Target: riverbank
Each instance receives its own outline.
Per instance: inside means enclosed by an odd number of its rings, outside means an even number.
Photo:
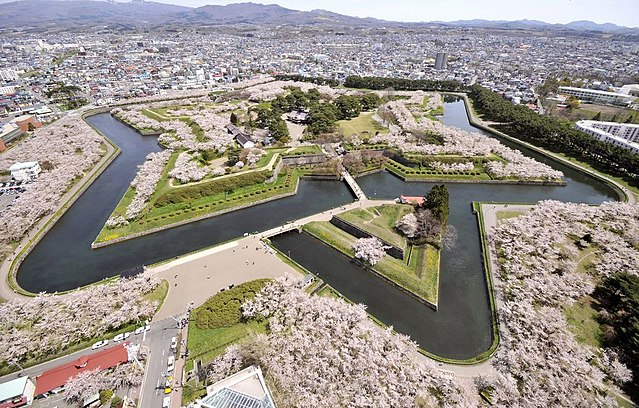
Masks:
[[[620,201],[624,201],[634,205],[638,200],[637,195],[624,186],[618,181],[589,167],[576,163],[561,155],[520,140],[497,130],[491,127],[479,117],[472,106],[472,102],[465,93],[460,93],[450,92],[449,94],[458,96],[463,99],[469,122],[473,126],[508,140],[519,145],[541,154],[557,162],[577,170],[605,183],[613,188],[619,196]]]
[[[11,256],[4,260],[0,268],[0,272],[5,278],[0,281],[0,297],[7,300],[22,296],[32,296],[37,295],[20,287],[16,281],[16,276],[19,266],[29,253],[64,214],[86,190],[120,154],[120,149],[103,133],[87,122],[105,141],[106,150],[101,159],[85,172],[84,177],[79,180],[65,193],[60,201],[60,205],[54,213],[43,218],[23,237]],[[80,114],[81,120],[93,115],[105,112],[105,108],[88,109]]]
[[[156,227],[147,229],[122,236],[108,239],[108,236],[102,241],[95,240],[90,246],[95,249],[104,247],[125,241],[156,233],[206,219],[211,218],[224,214],[236,211],[273,201],[296,195],[299,187],[300,179],[298,175],[294,182],[294,186],[292,191],[282,193],[258,200],[252,198],[249,203],[241,204],[235,204],[231,207],[189,218],[177,222],[169,223]],[[227,202],[231,202],[236,199],[232,197]],[[168,218],[164,216],[161,218],[170,220],[170,214]]]

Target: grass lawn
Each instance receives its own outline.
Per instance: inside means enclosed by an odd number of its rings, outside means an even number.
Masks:
[[[337,217],[344,220],[377,237],[399,248],[403,249],[406,245],[406,241],[404,237],[395,231],[395,225],[402,217],[412,211],[412,206],[400,204],[387,204],[379,206],[363,209],[354,209],[338,215]]]
[[[110,229],[103,227],[95,241],[97,243],[104,242],[155,228],[162,227],[179,222],[192,219],[216,212],[245,205],[249,205],[258,201],[294,192],[301,172],[295,171],[286,173],[282,172],[273,184],[260,183],[238,188],[229,194],[221,193],[203,197],[187,202],[172,204],[157,208],[153,204],[163,189],[159,182],[158,188],[140,219],[135,220],[124,226]],[[119,214],[126,210],[126,205],[118,205],[113,214]]]
[[[596,320],[597,313],[592,306],[592,297],[586,296],[580,299],[569,306],[564,306],[563,311],[568,323],[569,330],[574,334],[576,339],[581,343],[596,347],[601,347],[601,338],[602,334],[599,323]]]
[[[389,129],[381,125],[371,117],[375,114],[372,112],[363,112],[358,117],[348,120],[341,120],[337,122],[339,128],[345,136],[349,137],[356,134],[361,139],[366,140],[374,135],[378,132],[382,134],[388,134]]]
[[[343,297],[329,285],[326,285],[316,293],[318,294],[316,295],[320,296],[332,298],[337,299],[343,299]]]
[[[371,269],[420,297],[436,305],[438,297],[439,263],[439,252],[433,246],[433,250],[413,250],[412,262],[408,263],[386,255],[377,263]],[[353,236],[327,222],[312,222],[303,226],[304,230],[346,255],[353,258],[355,253],[352,248],[357,239]],[[433,251],[438,252],[436,258]]]
[[[157,301],[158,305],[156,309],[156,313],[160,309],[167,295],[169,287],[169,282],[163,279],[157,287],[153,290],[144,296],[143,299],[150,302]]]
[[[316,145],[310,145],[308,146],[301,146],[296,148],[291,151],[287,152],[282,155],[286,156],[302,155],[315,154],[321,154],[322,152],[320,146]]]
[[[385,168],[392,173],[404,180],[417,180],[422,181],[451,179],[452,180],[475,180],[477,181],[492,180],[492,178],[480,168],[469,171],[457,172],[445,172],[428,168],[415,168],[405,166],[389,158],[385,164]]]
[[[253,321],[245,323],[239,323],[229,327],[225,327],[210,329],[199,329],[193,320],[189,326],[187,345],[189,352],[189,357],[186,362],[185,369],[188,373],[193,368],[195,360],[201,360],[203,365],[209,363],[216,357],[222,354],[228,346],[242,339],[252,333],[265,333],[267,328],[267,320],[261,322]]]
[[[526,211],[525,211],[504,210],[501,211],[496,211],[497,220],[500,221],[511,218],[517,217],[526,213]]]
[[[187,343],[189,351],[189,357],[185,364],[185,371],[187,372],[193,369],[195,360],[200,360],[203,365],[210,363],[213,359],[222,354],[228,346],[242,340],[250,334],[265,333],[267,329],[267,321],[259,322],[253,321],[246,323],[239,323],[229,327],[210,329],[201,329],[193,322],[189,325],[189,329]],[[184,384],[182,406],[194,401],[206,394],[204,383],[197,385],[194,382]]]

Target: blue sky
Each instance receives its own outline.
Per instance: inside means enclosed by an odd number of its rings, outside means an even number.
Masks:
[[[362,17],[371,17],[396,21],[447,21],[467,19],[510,20],[527,19],[541,20],[551,23],[564,23],[579,20],[589,20],[599,23],[609,22],[630,27],[639,27],[639,0],[420,0],[280,0],[268,1],[252,0],[257,3],[270,4],[275,3],[287,8],[299,10],[323,9],[343,14]],[[230,4],[248,0],[153,0],[157,1],[194,7],[210,4]]]

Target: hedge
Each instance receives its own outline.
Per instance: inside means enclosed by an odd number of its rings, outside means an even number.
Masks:
[[[197,327],[203,329],[212,328],[229,327],[240,322],[242,318],[241,306],[246,300],[252,299],[271,279],[258,279],[241,284],[231,289],[221,292],[210,298],[201,306],[195,309],[195,320]]]
[[[189,185],[172,190],[164,194],[157,199],[154,205],[159,208],[171,204],[180,203],[225,192],[231,192],[239,188],[266,182],[265,181],[272,176],[272,171],[264,170],[259,172],[249,172],[237,175],[237,176],[218,179],[189,186]]]

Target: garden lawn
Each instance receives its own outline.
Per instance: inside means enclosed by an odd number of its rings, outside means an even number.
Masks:
[[[599,324],[596,319],[597,313],[593,308],[591,304],[593,300],[588,295],[575,302],[571,305],[567,305],[563,307],[564,314],[568,322],[568,329],[574,334],[577,341],[595,347],[601,347],[602,332]]]
[[[229,194],[220,193],[195,199],[190,202],[183,202],[170,204],[156,209],[153,204],[159,195],[157,190],[152,197],[141,218],[131,221],[128,225],[110,229],[103,227],[95,241],[96,243],[108,241],[155,228],[162,227],[214,213],[220,211],[235,208],[246,205],[250,205],[262,200],[281,196],[292,193],[296,190],[300,172],[295,171],[288,173],[281,172],[276,182],[270,184],[260,183],[238,188]],[[126,206],[117,205],[116,210],[120,211],[126,211]]]
[[[372,118],[374,112],[362,112],[359,116],[349,120],[341,120],[337,122],[339,128],[345,136],[349,137],[356,134],[361,139],[366,140],[374,135],[378,132],[381,134],[387,134],[390,130],[380,124]]]
[[[157,287],[143,297],[144,300],[151,302],[157,301],[158,305],[156,309],[156,313],[160,309],[163,304],[168,292],[169,287],[169,283],[167,280],[163,279]]]
[[[320,146],[316,145],[310,145],[308,146],[301,146],[294,149],[283,154],[285,156],[303,155],[314,154],[321,154],[322,152]]]
[[[266,333],[268,322],[265,320],[261,322],[253,321],[240,323],[227,327],[199,329],[193,320],[189,325],[187,345],[189,352],[189,357],[186,362],[185,369],[188,372],[193,368],[195,360],[201,360],[203,365],[209,363],[216,357],[222,354],[229,345],[233,344],[249,335],[253,333]]]
[[[476,167],[474,170],[461,172],[445,172],[428,168],[414,168],[405,166],[391,159],[388,159],[385,165],[386,169],[393,174],[404,180],[415,180],[420,181],[443,180],[447,179],[456,180],[466,180],[481,181],[492,180],[492,178],[480,168]]]
[[[354,209],[338,215],[337,218],[341,219],[379,238],[384,241],[401,249],[405,249],[406,241],[404,237],[395,231],[395,226],[402,217],[412,211],[411,205],[395,204],[386,204],[380,206],[363,209]]]
[[[501,211],[497,211],[496,216],[497,216],[497,220],[500,221],[511,218],[517,217],[526,213],[528,211],[523,211],[503,210]]]
[[[432,247],[437,253],[436,258],[432,250],[417,250],[417,254],[413,254],[411,258],[418,256],[410,265],[403,261],[386,255],[376,264],[371,267],[372,270],[397,284],[419,297],[433,304],[437,304],[438,294],[439,268],[439,251]],[[358,239],[328,222],[312,222],[303,226],[304,231],[312,235],[351,258],[354,257],[353,245]]]

